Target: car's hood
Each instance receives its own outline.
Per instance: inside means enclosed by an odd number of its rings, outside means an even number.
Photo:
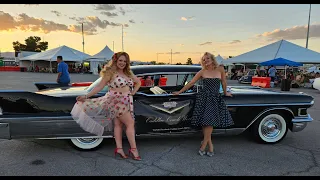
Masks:
[[[35,92],[35,93],[40,94],[51,96],[59,97],[66,96],[76,96],[83,95],[87,94],[86,87],[62,87],[60,88],[55,88],[47,89]]]

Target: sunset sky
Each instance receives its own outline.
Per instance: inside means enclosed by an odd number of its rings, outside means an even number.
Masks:
[[[22,41],[29,36],[39,36],[49,43],[49,49],[55,48],[61,45],[65,45],[82,51],[81,21],[84,23],[85,39],[85,52],[91,55],[97,54],[107,44],[112,51],[114,42],[114,51],[122,51],[121,34],[121,24],[124,24],[124,50],[130,54],[132,60],[149,61],[156,60],[158,55],[158,62],[170,63],[170,54],[171,48],[173,53],[173,63],[185,63],[187,58],[192,58],[195,63],[199,60],[201,54],[206,51],[225,57],[238,55],[282,39],[286,40],[305,47],[308,20],[309,4],[283,5],[255,5],[245,4],[241,5],[203,4],[163,4],[159,5],[149,4],[70,4],[1,4],[0,9],[0,37],[1,41],[0,48],[1,52],[13,52],[12,41]],[[320,53],[320,4],[312,5],[309,48]]]

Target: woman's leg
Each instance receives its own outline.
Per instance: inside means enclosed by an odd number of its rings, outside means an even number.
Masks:
[[[209,151],[212,152],[211,150],[213,150],[213,144],[212,146],[211,136],[213,131],[213,127],[211,126],[204,126],[203,129],[203,140],[202,144],[200,148],[201,151],[204,151],[207,145],[209,145]]]
[[[213,152],[214,149],[212,141],[212,137],[213,127],[212,126],[208,126],[208,130],[206,132],[207,134],[206,135],[208,140],[209,152]]]
[[[117,117],[114,122],[114,134],[116,145],[116,146],[118,149],[118,153],[122,153],[120,154],[124,156],[125,154],[122,148],[122,138],[123,124]]]
[[[130,112],[128,112],[124,114],[118,119],[124,124],[125,124],[126,128],[126,135],[128,139],[131,149],[132,147],[132,152],[135,157],[137,157],[139,156],[136,144],[135,135],[135,129],[134,124],[135,122],[133,118],[132,117]]]

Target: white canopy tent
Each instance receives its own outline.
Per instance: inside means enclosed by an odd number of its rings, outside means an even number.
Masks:
[[[219,53],[219,55],[215,57],[217,62],[219,63],[217,64],[221,64],[222,62],[222,65],[224,60],[220,55]]]
[[[106,45],[101,51],[94,55],[90,57],[85,60],[86,61],[90,63],[90,72],[92,72],[94,74],[98,74],[98,67],[99,63],[100,65],[107,61],[108,60],[110,60],[114,54],[114,52]]]
[[[90,57],[91,56],[87,54],[74,49],[64,45],[50,50],[49,50],[35,54],[22,58],[21,57],[20,61],[30,60],[29,61],[33,62],[33,66],[34,65],[34,61],[38,61],[40,60],[45,61],[49,61],[50,63],[50,70],[52,69],[52,65],[51,63],[52,61],[56,61],[57,57],[58,56],[62,56],[64,61],[69,61],[82,63],[86,58]]]
[[[258,64],[262,62],[274,59],[281,57],[290,60],[306,64],[316,64],[320,63],[320,53],[311,50],[295,44],[285,40],[281,40],[276,42],[257,49],[248,52],[235,57],[231,58],[226,61],[229,63],[240,63],[253,64],[257,63]]]

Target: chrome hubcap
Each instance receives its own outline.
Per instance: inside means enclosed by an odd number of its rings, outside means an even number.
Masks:
[[[281,132],[282,127],[281,123],[278,119],[272,118],[274,119],[268,119],[261,123],[261,132],[264,137],[269,139],[276,138]]]
[[[93,144],[99,139],[95,138],[77,138],[77,141],[83,144]]]

